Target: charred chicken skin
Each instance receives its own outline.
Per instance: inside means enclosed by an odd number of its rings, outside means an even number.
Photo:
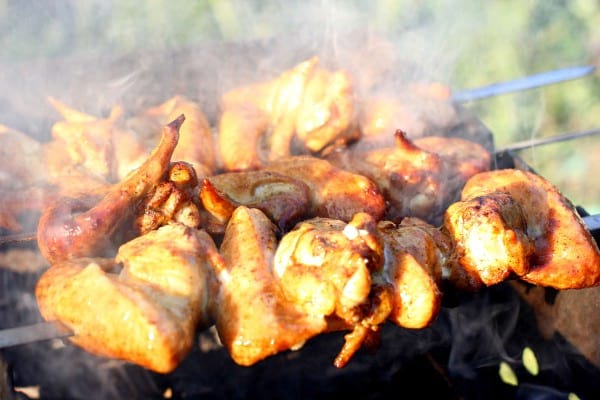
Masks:
[[[43,274],[37,284],[35,293],[42,316],[49,321],[59,320],[75,333],[69,340],[93,354],[126,360],[160,373],[173,371],[194,345],[196,328],[208,326],[211,320],[208,301],[214,297],[210,292],[214,287],[209,264],[220,261],[216,246],[207,233],[177,224],[171,224],[137,238],[121,246],[115,259],[107,258],[77,258],[57,262]]]
[[[403,131],[395,131],[396,146],[365,151],[349,149],[344,149],[332,153],[327,159],[338,167],[367,177],[377,183],[387,202],[386,218],[397,223],[404,217],[417,217],[436,225],[441,224],[443,214],[448,205],[458,199],[458,193],[468,178],[474,174],[489,169],[490,157],[488,152],[478,144],[460,139],[437,138],[424,141],[424,148],[407,138]],[[462,151],[453,151],[445,150],[445,146],[449,147],[460,146]]]
[[[468,280],[477,287],[478,281],[489,285],[513,273],[529,283],[561,289],[590,287],[600,284],[600,251],[572,204],[551,184],[542,177],[526,171],[509,169],[491,171],[475,175],[467,183],[462,192],[462,202],[450,207],[446,213],[444,225],[454,241],[459,264]],[[496,245],[492,248],[490,240]]]

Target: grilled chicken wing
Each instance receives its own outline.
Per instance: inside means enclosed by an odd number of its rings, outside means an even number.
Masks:
[[[59,113],[63,116],[63,120],[56,122],[52,127],[51,134],[54,139],[44,145],[45,157],[49,174],[50,182],[62,188],[65,193],[74,192],[68,185],[76,184],[76,190],[85,191],[95,187],[96,182],[114,182],[123,178],[132,170],[140,166],[146,158],[148,153],[134,134],[122,127],[123,113],[122,107],[114,106],[108,118],[100,118],[81,112],[70,107],[54,98],[49,98],[50,102]]]
[[[219,147],[224,169],[231,171],[253,169],[267,162],[294,154],[319,153],[328,147],[346,143],[357,139],[359,134],[355,126],[355,102],[352,81],[348,73],[341,71],[330,71],[319,66],[317,58],[312,58],[301,63],[270,81],[232,90],[222,97],[222,115],[219,125]],[[240,148],[240,141],[248,145]]]
[[[286,175],[304,182],[310,190],[310,204],[309,215],[337,219],[348,222],[356,213],[363,212],[372,215],[377,221],[385,214],[385,199],[374,182],[363,176],[346,171],[336,167],[327,161],[309,156],[295,156],[273,162],[264,167],[264,170]]]
[[[489,153],[477,144],[468,145],[463,141],[441,138],[424,142],[428,146],[440,151],[437,153],[423,149],[407,138],[403,131],[395,131],[396,145],[393,147],[364,151],[353,149],[334,152],[328,156],[328,160],[338,167],[368,177],[376,183],[386,198],[387,202],[386,218],[397,223],[404,217],[416,217],[436,225],[441,224],[443,214],[447,206],[457,199],[461,188],[470,176],[481,168],[489,169]],[[448,147],[459,143],[466,153],[442,150],[437,143],[445,143]],[[472,147],[482,151],[480,160],[474,157]]]
[[[322,315],[311,315],[285,297],[273,274],[273,259],[276,247],[275,226],[260,210],[240,206],[233,213],[228,223],[220,250],[226,264],[215,270],[219,288],[216,300],[216,325],[221,341],[235,362],[241,365],[249,366],[267,357],[286,350],[299,348],[309,339],[325,330],[326,323]]]
[[[462,192],[463,202],[470,202],[472,206],[456,206],[448,210],[445,224],[458,248],[473,255],[462,260],[461,266],[469,272],[478,270],[472,262],[489,263],[495,259],[505,259],[522,279],[533,284],[561,289],[590,287],[600,284],[600,251],[572,204],[551,184],[542,177],[526,171],[507,169],[486,172],[473,176],[467,183]],[[466,212],[461,217],[462,209],[477,208],[477,202],[488,203],[493,220],[489,228],[476,228],[477,236],[470,236],[468,231],[461,231],[461,226],[478,226],[470,220],[481,218],[480,213]],[[499,245],[491,251],[486,253],[490,239]],[[502,277],[492,270],[489,275]]]
[[[257,106],[250,104],[243,106],[239,106],[229,109],[224,109],[221,114],[218,124],[219,140],[218,149],[223,168],[227,171],[239,171],[254,170],[260,168],[264,161],[269,159],[270,146],[263,136],[269,126],[268,116],[263,113]],[[245,145],[243,147],[238,145],[242,139]]]
[[[287,297],[310,313],[325,316],[336,315],[351,322],[355,317],[356,308],[367,300],[371,287],[371,269],[380,268],[382,255],[382,245],[375,234],[376,222],[367,214],[357,214],[349,223],[329,218],[315,218],[301,222],[295,229],[283,236],[276,250],[274,271]]]
[[[380,327],[385,321],[392,309],[391,286],[381,278],[383,259],[383,245],[374,219],[366,213],[357,213],[349,223],[329,218],[316,218],[304,221],[281,239],[275,255],[275,275],[287,298],[312,315],[327,317],[329,330],[352,330],[345,337],[345,343],[335,360],[334,365],[340,368],[346,365],[355,353],[365,344],[378,342]]]
[[[262,210],[284,233],[290,228],[302,217],[307,213],[309,206],[309,187],[300,180],[284,175],[273,172],[258,170],[260,171],[249,171],[225,173],[205,178],[201,187],[200,196],[204,207],[219,223],[226,224],[234,210],[241,205]]]
[[[52,263],[74,257],[103,256],[113,251],[116,247],[112,240],[121,233],[121,229],[133,215],[137,206],[150,191],[160,183],[169,166],[170,160],[178,141],[178,131],[185,118],[182,115],[164,127],[161,141],[143,165],[124,180],[110,188],[101,199],[95,197],[65,198],[45,210],[39,221],[37,235],[38,246],[46,259]]]
[[[177,224],[172,224],[135,239],[121,246],[116,259],[98,258],[80,258],[62,261],[55,264],[43,274],[36,286],[36,296],[42,316],[49,321],[60,321],[73,331],[72,342],[94,354],[126,360],[160,373],[171,372],[189,352],[194,343],[196,327],[210,324],[209,307],[208,303],[214,284],[209,264],[222,262],[213,241],[206,233]]]
[[[448,239],[442,235],[437,228],[414,218],[408,218],[398,225],[388,221],[383,221],[378,224],[384,243],[384,268],[386,276],[393,286],[393,308],[388,319],[398,326],[414,329],[423,328],[431,324],[437,316],[441,305],[442,293],[439,287],[449,254],[450,246]]]
[[[503,192],[495,192],[452,204],[447,210],[445,216],[444,228],[455,241],[454,258],[459,264],[451,267],[449,281],[462,290],[475,290],[484,285],[489,286],[503,281],[512,276],[524,276],[530,269],[530,260],[534,251],[534,241],[527,236],[528,225],[524,212],[520,204],[508,194]]]

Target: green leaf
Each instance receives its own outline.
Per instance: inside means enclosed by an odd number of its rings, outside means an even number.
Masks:
[[[517,377],[515,373],[508,363],[504,362],[500,362],[499,369],[499,375],[501,379],[504,383],[509,385],[516,386],[518,385],[518,381]]]
[[[524,366],[529,373],[534,376],[538,375],[539,371],[539,367],[537,359],[533,351],[530,347],[525,347],[522,354],[522,359]]]

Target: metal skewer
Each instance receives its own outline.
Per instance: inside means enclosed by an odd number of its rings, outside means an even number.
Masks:
[[[52,322],[41,322],[14,328],[5,329],[0,331],[0,348],[10,347],[40,341],[66,337],[71,336],[73,333],[67,327],[60,323],[54,321]]]
[[[598,134],[600,134],[600,128],[592,129],[591,130],[581,131],[570,133],[549,137],[538,138],[517,142],[496,150],[495,152],[499,153],[507,151],[516,151],[530,148],[537,147],[548,144],[561,142]]]
[[[22,234],[13,234],[2,236],[0,236],[0,245],[23,242],[30,242],[36,240],[36,233],[24,233]]]
[[[596,71],[596,66],[578,66],[545,72],[525,77],[476,88],[457,91],[452,94],[452,100],[461,103],[477,100],[508,93],[526,90],[580,78],[591,74]]]

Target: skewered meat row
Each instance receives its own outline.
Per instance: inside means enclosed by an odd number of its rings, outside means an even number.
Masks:
[[[376,343],[383,323],[389,321],[399,326],[414,329],[426,327],[434,321],[441,305],[441,282],[444,275],[460,287],[463,276],[473,273],[462,254],[481,252],[481,242],[472,240],[473,232],[452,227],[454,212],[463,202],[456,202],[446,212],[446,222],[441,230],[415,217],[404,218],[399,224],[365,212],[355,212],[349,222],[338,217],[309,215],[289,231],[282,230],[260,210],[237,203],[228,203],[234,210],[226,219],[224,237],[218,249],[206,231],[174,222],[122,245],[115,258],[88,259],[98,250],[90,248],[88,254],[70,253],[53,259],[54,264],[40,279],[36,292],[44,318],[64,321],[75,333],[74,342],[94,353],[128,360],[160,372],[172,371],[188,350],[199,322],[203,327],[215,322],[221,341],[239,365],[250,365],[279,352],[298,348],[315,335],[338,330],[350,331],[335,361],[335,366],[344,367],[361,346]],[[507,187],[497,184],[512,179],[519,182],[519,171],[505,170],[477,174],[468,181],[462,194],[468,203],[470,192],[492,192],[493,204],[500,214],[498,221],[521,230],[521,236],[510,237],[525,248],[534,240],[548,240],[552,220],[537,220],[530,233],[526,228],[529,219],[518,217],[528,205],[526,197],[512,196]],[[537,185],[541,194],[535,209],[562,216],[564,226],[569,227],[577,217],[551,185]],[[130,320],[123,315],[135,315],[140,334],[132,336],[132,343],[124,343],[114,337],[123,334],[118,328],[105,329],[106,321]],[[569,281],[592,285],[599,283],[600,275],[597,258],[593,258],[590,264],[569,275]],[[82,313],[74,304],[98,304],[106,308],[116,302],[115,313],[100,317],[92,309]],[[162,180],[178,180],[170,174],[164,174],[169,160],[163,157],[158,164],[151,158],[143,165],[152,165],[163,172]],[[540,284],[561,280],[562,275],[550,264],[549,268],[537,267],[549,278]],[[584,251],[597,257],[599,253],[593,241],[575,242]],[[225,174],[235,180],[229,187],[236,189],[241,174],[265,178],[254,171]],[[140,168],[125,182],[146,177],[145,168]],[[327,180],[347,180],[346,173],[327,175]],[[255,199],[245,191],[246,200],[252,204],[260,204],[261,191]],[[286,175],[281,171],[266,182],[280,182]],[[572,260],[559,253],[556,262],[565,264]],[[176,130],[170,123],[163,134],[171,137]],[[191,247],[181,237],[198,237]],[[482,280],[487,285],[510,277],[509,272],[496,281]],[[313,182],[304,184],[312,191],[321,187]],[[320,204],[319,198],[309,194],[308,202]],[[162,142],[153,154],[165,154]],[[200,291],[190,295],[191,284]],[[485,226],[495,229],[494,219]],[[194,262],[186,261],[191,250]],[[490,263],[485,266],[493,270],[497,265]],[[41,248],[46,236],[40,234]],[[150,297],[137,296],[140,290]],[[471,224],[480,221],[476,215]],[[163,183],[152,181],[158,188]],[[308,205],[307,210],[320,209]],[[116,187],[131,187],[124,183]]]
[[[97,354],[126,359],[163,373],[172,370],[190,348],[196,328],[215,323],[222,342],[239,365],[250,365],[281,351],[298,348],[313,336],[330,331],[349,331],[334,365],[345,366],[360,347],[377,343],[382,323],[389,321],[404,328],[421,329],[434,321],[441,305],[441,280],[471,290],[515,276],[525,278],[534,271],[550,277],[536,283],[553,285],[564,277],[552,267],[546,268],[536,260],[549,248],[546,236],[554,234],[548,220],[529,218],[523,210],[531,205],[500,185],[492,184],[481,194],[497,214],[488,225],[503,243],[517,246],[505,270],[497,267],[498,254],[491,252],[487,264],[464,255],[481,254],[481,243],[465,232],[478,226],[476,213],[462,213],[450,207],[463,185],[486,186],[475,179],[489,168],[489,154],[477,144],[448,138],[409,139],[401,130],[395,134],[395,148],[352,145],[357,138],[353,94],[346,73],[323,70],[314,58],[270,82],[234,91],[225,96],[215,152],[212,137],[203,130],[188,145],[204,152],[188,154],[183,162],[171,162],[182,121],[177,119],[163,128],[163,141],[141,167],[115,184],[109,182],[125,170],[114,142],[120,128],[121,110],[115,109],[106,121],[62,108],[73,135],[54,134],[55,140],[79,139],[66,148],[74,167],[56,176],[66,176],[82,167],[92,178],[96,200],[45,209],[38,231],[39,246],[53,265],[43,276],[36,292],[44,318],[64,320],[76,334],[73,341]],[[130,123],[124,138],[134,129],[145,130],[188,104],[176,97]],[[598,259],[592,257],[589,265],[569,273],[569,280],[581,286],[598,284]],[[139,327],[130,346],[112,336],[121,334],[120,328],[102,329],[109,322],[128,320],[132,314]],[[116,303],[115,312],[102,321],[97,310],[90,308],[91,318],[72,306],[101,296],[104,308]],[[573,227],[574,209],[557,207],[563,197],[556,191],[558,197],[544,205],[560,214],[566,231]],[[599,254],[594,242],[583,240],[574,242],[592,256]],[[245,131],[255,139],[249,149],[238,146]],[[97,233],[98,217],[107,217],[104,229]],[[129,242],[130,228],[139,237]],[[97,135],[88,125],[103,127]],[[442,229],[435,226],[445,214]],[[79,148],[88,141],[96,147]],[[459,215],[476,216],[469,222]],[[155,348],[161,349],[153,355],[144,354]],[[541,185],[543,190],[555,191],[554,187]],[[463,193],[463,202],[473,200]]]
[[[201,296],[211,299],[198,311],[204,320],[215,321],[222,341],[236,362],[247,366],[277,352],[298,346],[317,334],[333,330],[353,330],[336,361],[337,366],[345,365],[362,344],[377,332],[392,310],[393,285],[384,277],[383,258],[384,246],[376,227],[377,218],[365,212],[357,212],[349,223],[328,216],[305,221],[297,231],[290,232],[283,240],[295,242],[294,236],[307,237],[313,235],[301,227],[311,223],[323,244],[320,250],[329,254],[325,257],[329,272],[322,278],[338,277],[329,298],[336,305],[335,310],[308,310],[293,296],[296,280],[302,281],[297,268],[289,263],[291,255],[274,257],[275,250],[291,253],[299,264],[316,262],[313,256],[308,261],[297,247],[277,246],[274,224],[260,210],[238,205],[230,217],[219,253],[198,251],[197,257],[211,255],[212,269],[218,283],[216,293],[211,285]],[[175,332],[170,328],[163,332],[149,321],[156,321],[156,313],[169,305],[170,300],[152,307],[145,298],[138,301],[121,301],[111,284],[115,279],[128,284],[132,274],[128,265],[140,265],[147,261],[143,279],[135,284],[148,284],[152,292],[151,298],[163,299],[162,291],[170,292],[174,265],[162,270],[152,261],[129,250],[137,241],[158,253],[179,254],[180,249],[152,236],[158,232],[178,232],[167,227],[182,226],[178,221],[164,227],[150,232],[122,245],[114,259],[96,257],[109,249],[103,245],[110,235],[100,235],[103,247],[66,248],[64,253],[49,250],[43,252],[54,264],[41,279],[36,293],[45,318],[63,320],[75,333],[74,342],[94,353],[126,359],[162,372],[172,369],[181,355],[164,337],[169,335],[178,337],[182,343],[189,343],[194,330],[187,329]],[[165,180],[180,181],[165,173],[182,117],[165,127],[162,141],[147,162],[123,182],[116,185],[91,211],[106,210],[106,200],[114,192],[130,195],[130,207],[144,203],[140,196],[132,196],[131,187],[145,187],[138,193],[154,198],[149,182],[159,189]],[[143,322],[142,334],[134,337],[134,349],[112,338],[121,331],[99,329],[102,322],[85,315],[100,315],[93,310],[69,310],[67,304],[95,303],[95,297],[112,297],[119,305],[108,319],[119,322],[127,308]],[[314,182],[302,186],[318,188],[338,179],[351,199],[350,209],[357,208],[361,197],[352,196],[349,191],[358,177],[329,166],[327,176],[311,175]],[[50,208],[43,214],[39,239],[41,249],[54,249],[56,235],[45,235],[51,227],[63,226],[64,215]],[[340,273],[336,269],[341,259],[352,259],[362,267],[353,273]],[[142,358],[139,352],[144,348],[167,347],[149,359]],[[83,237],[94,235],[95,226],[79,225],[78,233]],[[254,306],[240,308],[239,304],[247,305],[248,293],[256,293]],[[196,320],[181,310],[170,310],[185,321]],[[323,190],[314,202],[319,205],[331,191]],[[94,279],[109,283],[94,288]],[[276,259],[287,259],[278,263],[278,268],[272,267]],[[251,172],[226,175],[258,175]],[[365,189],[358,185],[356,192],[362,194]],[[371,278],[371,268],[380,275]],[[324,294],[317,288],[315,299]],[[167,283],[156,289],[156,281]],[[90,261],[82,252],[97,258]],[[149,165],[154,167],[154,173],[148,174]],[[81,286],[86,291],[77,291],[75,285]],[[373,255],[365,262],[366,252]],[[347,246],[355,241],[359,247]],[[310,245],[300,249],[311,251]],[[296,341],[291,339],[303,331]],[[67,225],[65,234],[72,234]],[[184,183],[190,183],[185,173]],[[368,228],[369,235],[361,233]],[[350,272],[356,267],[348,265]],[[173,236],[179,241],[179,234]]]

